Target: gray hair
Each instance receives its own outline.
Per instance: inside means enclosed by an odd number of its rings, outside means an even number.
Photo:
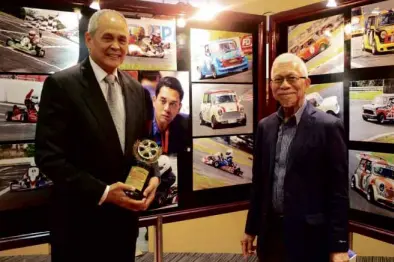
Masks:
[[[102,15],[109,14],[109,13],[116,14],[122,18],[124,21],[126,25],[127,23],[127,21],[123,14],[115,10],[107,9],[103,9],[95,12],[91,17],[89,21],[88,28],[88,32],[93,36],[97,30],[99,20]]]
[[[301,73],[302,73],[304,77],[308,77],[308,70],[306,65],[304,61],[300,58],[294,54],[290,53],[285,53],[280,55],[274,60],[271,71],[271,75],[273,74],[273,70],[276,65],[279,64],[284,63],[288,63],[292,62],[295,66],[296,65],[300,66]]]

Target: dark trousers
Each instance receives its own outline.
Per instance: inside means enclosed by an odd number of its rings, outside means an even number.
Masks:
[[[284,234],[283,225],[283,217],[277,216],[273,216],[269,218],[269,224],[268,222],[269,227],[266,232],[262,238],[258,240],[257,254],[260,262],[282,262],[286,261],[285,252],[284,241],[283,232]]]

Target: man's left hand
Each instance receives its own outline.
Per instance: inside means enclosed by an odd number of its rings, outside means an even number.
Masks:
[[[330,256],[330,262],[349,262],[349,256],[347,252],[342,252],[344,253],[332,253]]]
[[[159,178],[157,177],[152,177],[149,182],[149,184],[148,186],[143,193],[145,200],[145,205],[144,210],[147,210],[154,199],[156,192],[157,188],[159,185]]]

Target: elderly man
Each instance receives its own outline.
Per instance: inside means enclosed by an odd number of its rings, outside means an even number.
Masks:
[[[253,179],[250,208],[248,213],[244,237],[241,242],[245,256],[251,255],[254,251],[253,242],[257,235],[257,253],[261,261],[266,262],[292,261],[297,262],[348,261],[348,205],[347,152],[344,127],[339,119],[316,109],[305,98],[305,91],[311,85],[306,66],[302,60],[293,54],[282,54],[273,62],[271,85],[273,96],[282,105],[277,111],[259,122],[255,139],[255,147],[253,169]]]
[[[89,57],[77,65],[48,77],[43,85],[36,135],[36,161],[41,170],[54,181],[53,209],[51,220],[51,233],[52,261],[120,261],[130,262],[134,261],[136,240],[138,233],[138,215],[140,210],[146,210],[154,198],[159,182],[157,164],[151,171],[153,175],[144,193],[145,198],[139,201],[129,198],[125,191],[135,189],[125,183],[129,170],[136,162],[132,148],[137,140],[149,137],[153,114],[152,101],[148,92],[128,74],[117,69],[123,62],[127,51],[129,33],[126,19],[120,13],[110,10],[100,10],[91,17],[85,38],[89,51]]]

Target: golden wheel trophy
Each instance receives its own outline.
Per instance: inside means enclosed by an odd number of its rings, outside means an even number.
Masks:
[[[151,175],[150,175],[153,164],[157,163],[159,158],[162,153],[162,150],[155,141],[147,139],[141,140],[143,141],[137,140],[133,147],[133,154],[137,161],[137,165],[133,166],[130,170],[128,176],[126,180],[126,184],[133,186],[135,189],[135,191],[124,191],[128,196],[134,199],[139,200],[143,199],[143,193],[146,187],[148,186]]]

